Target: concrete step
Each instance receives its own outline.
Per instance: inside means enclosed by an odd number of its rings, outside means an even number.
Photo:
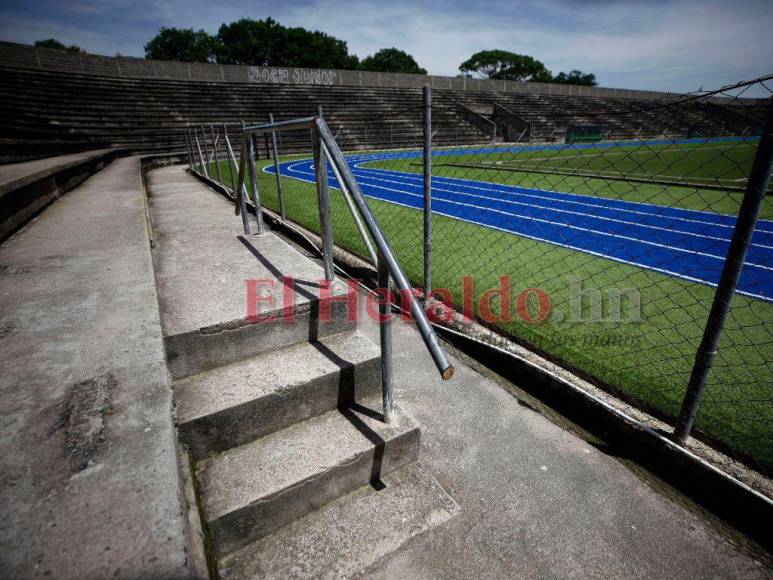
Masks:
[[[363,571],[381,558],[394,552],[412,538],[443,524],[459,513],[460,508],[435,479],[417,461],[382,478],[385,488],[378,490],[369,485],[361,487],[351,493],[255,542],[249,544],[222,559],[219,566],[220,577],[245,579],[326,578],[350,577]]]
[[[402,410],[397,408],[395,421],[387,425],[381,419],[379,399],[366,404],[329,412],[225,452],[219,456],[199,463],[196,470],[201,497],[201,511],[209,529],[214,548],[221,555],[235,550],[278,529],[341,496],[369,482],[379,482],[382,476],[416,460],[418,456],[420,431],[414,420]]]
[[[270,231],[258,236],[241,234],[241,219],[234,215],[233,204],[201,186],[186,173],[158,170],[150,175],[152,221],[156,237],[154,257],[168,365],[174,379],[178,379],[241,360],[275,349],[355,329],[356,321],[349,319],[348,304],[338,301],[331,302],[330,322],[321,320],[321,282],[324,278],[323,269]],[[262,295],[271,294],[273,301],[256,303],[262,321],[248,319],[249,281],[255,281]],[[294,304],[286,311],[284,278],[294,279]],[[348,287],[338,280],[331,289],[331,297],[346,295]],[[295,319],[292,323],[283,318],[287,311],[292,312]],[[198,211],[189,211],[192,204]]]
[[[380,393],[380,348],[364,335],[353,331],[328,337],[312,343],[306,342],[285,348],[279,353],[272,352],[192,376],[175,382],[175,400],[181,441],[188,445],[194,460],[202,459],[209,453],[224,451],[307,419]]]

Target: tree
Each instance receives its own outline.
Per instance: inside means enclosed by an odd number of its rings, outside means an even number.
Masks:
[[[53,38],[49,38],[47,39],[39,40],[34,43],[34,46],[38,47],[54,49],[63,50],[70,52],[84,52],[81,48],[75,45],[71,45],[67,46],[58,40]]]
[[[561,72],[552,78],[551,82],[563,84],[567,84],[589,86],[596,86],[597,84],[596,79],[594,74],[586,74],[579,70],[574,69],[569,73]]]
[[[146,58],[152,59],[191,62],[213,62],[215,54],[215,39],[203,30],[169,28],[163,27],[156,36],[144,46]]]
[[[228,64],[244,64],[248,65],[351,69],[357,67],[358,61],[356,55],[349,55],[346,42],[319,31],[311,31],[301,28],[286,28],[271,18],[263,20],[244,19],[221,25],[218,34],[217,62]]]
[[[360,62],[359,69],[367,71],[397,73],[406,73],[427,75],[427,71],[419,66],[414,57],[403,51],[396,48],[386,48],[378,51],[372,55],[365,58]]]
[[[267,65],[274,60],[275,46],[278,34],[279,24],[271,18],[264,20],[255,20],[244,18],[229,24],[224,23],[220,26],[217,36],[218,43],[217,58],[218,63],[229,64]]]
[[[501,50],[487,50],[476,53],[460,65],[459,70],[468,77],[476,74],[483,78],[502,80],[527,81],[548,81],[552,78],[550,72],[543,63],[527,55],[523,55]]]

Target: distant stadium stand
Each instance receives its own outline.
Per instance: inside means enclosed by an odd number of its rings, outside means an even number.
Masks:
[[[605,139],[733,135],[757,132],[763,120],[764,107],[718,105],[710,100],[673,105],[678,96],[652,92],[397,74],[228,66],[214,64],[178,63],[68,53],[0,42],[0,97],[5,105],[0,113],[0,162],[6,163],[114,146],[133,152],[183,151],[182,128],[209,122],[232,123],[266,121],[270,112],[278,119],[315,114],[320,106],[343,149],[414,147],[420,143],[421,115],[421,84],[431,82],[435,93],[433,120],[437,146],[503,141],[563,142],[569,126],[602,126]],[[293,151],[292,136],[282,151]]]

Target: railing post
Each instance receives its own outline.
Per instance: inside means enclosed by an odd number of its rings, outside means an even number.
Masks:
[[[696,355],[691,375],[674,432],[674,439],[680,444],[684,444],[690,434],[706,384],[709,372],[716,356],[720,337],[744,263],[756,224],[761,206],[764,202],[773,164],[773,100],[771,98],[764,127],[758,146],[727,254],[702,339]]]
[[[198,138],[198,134],[196,129],[194,126],[193,130],[201,166],[202,172],[206,177],[209,177],[208,171],[202,153],[201,145]]]
[[[251,183],[251,188],[250,190],[253,204],[255,208],[255,215],[257,223],[257,234],[262,234],[264,230],[262,211],[257,173],[256,171],[254,155],[255,151],[254,140],[251,134],[247,135],[248,153],[247,153],[249,165],[248,165]],[[245,124],[242,120],[242,130],[244,131]]]
[[[242,132],[242,141],[240,151],[239,170],[238,174],[235,203],[235,211],[237,215],[241,214],[244,232],[245,235],[250,235],[251,233],[246,203],[246,189],[244,185],[245,172],[245,168],[247,161],[248,153],[247,148],[248,148],[246,139],[249,137]]]
[[[210,177],[210,172],[209,161],[210,157],[207,145],[207,139],[205,127],[204,125],[201,126],[202,136],[202,142],[204,153],[204,161],[206,165],[205,174],[208,177]]]
[[[218,178],[218,183],[223,184],[221,169],[219,159],[217,144],[217,140],[215,132],[214,125],[210,123],[210,131],[212,136],[213,142],[213,156],[216,167],[216,171]]]
[[[184,135],[189,165],[189,169],[192,173],[194,171],[192,149],[190,137],[190,132],[188,128],[185,128]]]
[[[236,191],[237,185],[237,165],[227,132],[227,124],[223,123],[224,135],[224,140],[226,148],[226,155],[229,166],[229,171],[231,175],[232,189],[234,196],[238,195]]]
[[[431,248],[432,240],[431,177],[432,136],[431,131],[431,86],[426,84],[423,88],[423,197],[424,203],[423,212],[423,245],[424,267],[424,295],[425,301],[429,299],[432,287],[431,274]]]
[[[381,252],[378,252],[377,275],[377,292],[383,292],[379,305],[380,341],[383,408],[384,421],[389,424],[394,418],[394,391],[392,359],[392,339],[391,326],[392,322],[391,299],[391,291],[389,281],[389,272],[386,260]]]
[[[312,142],[320,221],[320,229],[325,276],[325,280],[333,280],[335,276],[333,258],[333,239],[327,169],[327,161],[322,148],[322,141],[318,130],[315,127],[312,131]]]
[[[286,220],[286,213],[284,196],[280,172],[279,156],[276,133],[277,132],[271,131],[272,149],[277,186],[278,198],[281,218],[283,222]],[[274,123],[274,118],[272,113],[269,113],[269,119],[270,123]]]
[[[189,157],[191,172],[195,171],[196,167],[196,157],[194,149],[193,139],[192,136],[192,132],[189,127],[186,132],[189,152]]]

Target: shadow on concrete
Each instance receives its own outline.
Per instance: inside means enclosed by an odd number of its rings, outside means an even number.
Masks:
[[[318,296],[306,288],[320,288],[319,283],[311,281],[295,279],[294,277],[293,282],[293,291],[309,300],[309,327],[308,338],[309,342],[314,343],[318,340],[319,332],[319,323],[320,309]],[[284,284],[285,275],[247,239],[244,236],[240,235],[236,237],[264,267],[278,280]]]
[[[362,414],[383,422],[383,414],[356,402],[356,386],[354,365],[339,356],[320,342],[311,342],[312,346],[338,366],[340,370],[340,376],[338,400],[338,410],[358,431],[374,445],[373,462],[371,468],[370,483],[374,489],[380,490],[386,487],[381,478],[385,445],[385,441],[364,422],[356,413]]]
[[[384,419],[383,414],[356,402],[356,392],[355,369],[352,363],[342,358],[323,344],[318,341],[319,315],[319,298],[307,288],[319,288],[321,284],[311,281],[293,279],[293,290],[308,299],[310,303],[308,340],[312,346],[340,368],[340,377],[338,399],[338,408],[340,413],[366,438],[374,445],[374,450],[370,481],[374,489],[380,490],[386,487],[381,478],[385,445],[384,439],[371,429],[357,414],[357,412],[380,421]],[[247,239],[239,234],[238,239],[267,270],[280,281],[284,280],[284,274]]]

